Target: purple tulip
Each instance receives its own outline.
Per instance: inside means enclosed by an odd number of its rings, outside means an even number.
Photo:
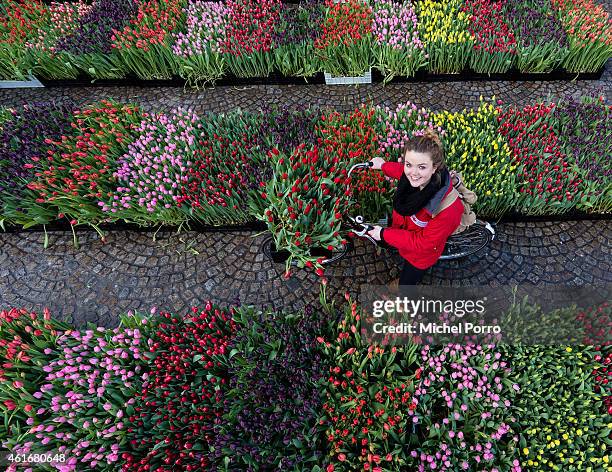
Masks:
[[[56,50],[68,52],[76,55],[90,53],[110,53],[113,35],[113,30],[121,31],[136,13],[138,4],[133,0],[100,0],[88,13],[80,19],[79,25],[72,35],[62,38],[58,42]]]
[[[22,110],[12,111],[12,118],[5,122],[0,133],[0,192],[9,192],[18,197],[25,187],[26,183],[33,178],[36,167],[36,160],[45,157],[47,151],[50,147],[45,141],[50,140],[59,140],[61,136],[69,133],[71,129],[70,124],[74,106],[71,102],[58,103],[52,102],[42,102],[25,105]]]
[[[322,313],[316,313],[308,306],[305,315],[297,320],[286,320],[267,314],[245,316],[240,323],[241,327],[231,347],[239,352],[229,369],[231,381],[225,404],[226,411],[222,421],[215,427],[215,460],[222,460],[221,450],[226,448],[232,451],[230,458],[233,469],[247,466],[240,458],[249,457],[257,463],[261,470],[290,470],[313,455],[322,455],[313,441],[317,410],[321,408],[317,382],[325,368],[321,354],[313,348],[315,338],[321,334],[325,321]]]

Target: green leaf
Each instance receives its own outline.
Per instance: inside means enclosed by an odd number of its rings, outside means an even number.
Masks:
[[[163,441],[161,441],[152,448],[152,451],[155,451],[165,446],[165,442]]]
[[[603,428],[601,432],[599,433],[597,437],[602,438],[607,438],[610,433],[612,430],[609,428]]]
[[[127,400],[127,398],[125,397],[123,397],[116,392],[115,391],[111,391],[110,395],[117,403],[116,405],[122,406]]]

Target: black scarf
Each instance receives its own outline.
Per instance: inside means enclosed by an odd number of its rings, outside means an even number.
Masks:
[[[448,170],[444,169],[434,174],[427,185],[422,190],[417,187],[413,187],[403,172],[399,181],[393,203],[393,209],[403,216],[411,216],[415,214],[425,206],[431,199],[442,187],[442,183],[446,181],[445,173],[448,173]]]

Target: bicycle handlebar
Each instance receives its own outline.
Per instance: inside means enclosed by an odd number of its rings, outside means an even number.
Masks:
[[[374,226],[364,222],[363,217],[360,215],[354,218],[349,216],[348,219],[350,220],[353,231],[355,234],[361,237],[365,236],[368,232],[375,228]]]
[[[357,169],[365,168],[369,168],[373,167],[373,163],[370,161],[367,162],[359,163],[352,166],[347,175],[347,178],[350,178],[352,172]]]
[[[374,226],[364,222],[363,216],[359,215],[354,218],[350,216],[347,217],[351,223],[352,228],[354,233],[358,236],[367,239],[374,244],[377,245],[378,241],[374,240],[370,235],[366,234],[374,228]],[[347,180],[355,170],[359,169],[372,168],[374,164],[370,161],[366,161],[368,162],[359,163],[352,166],[349,171],[347,175]]]

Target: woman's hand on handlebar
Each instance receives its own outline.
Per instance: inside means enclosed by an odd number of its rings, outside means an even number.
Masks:
[[[383,158],[379,157],[375,157],[370,161],[372,164],[372,168],[376,170],[381,170],[382,166],[386,161]]]

